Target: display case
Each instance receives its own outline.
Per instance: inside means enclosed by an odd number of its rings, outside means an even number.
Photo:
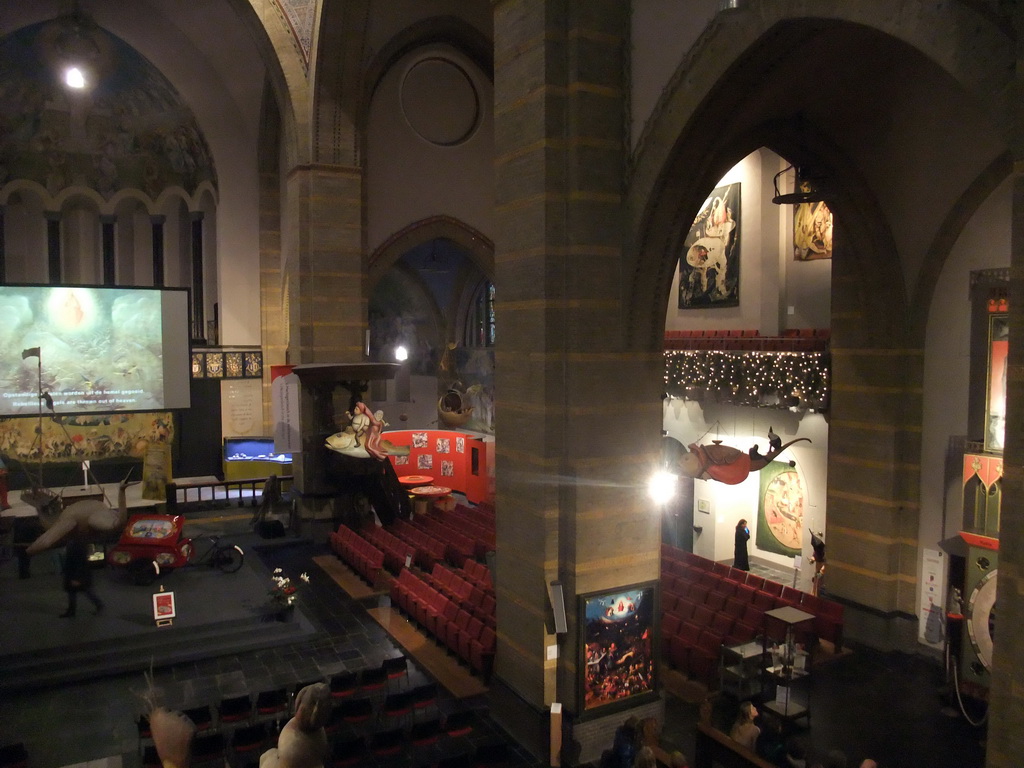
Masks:
[[[292,455],[288,453],[275,453],[273,437],[249,437],[232,437],[224,438],[223,458],[223,474],[225,480],[240,480],[264,478],[274,474],[280,476],[292,474]]]

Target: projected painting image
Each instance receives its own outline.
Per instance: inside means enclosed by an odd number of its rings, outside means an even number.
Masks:
[[[653,650],[655,592],[653,585],[642,585],[604,593],[581,596],[581,621],[585,670],[583,678],[582,700],[584,712],[618,703],[629,705],[636,703],[636,697],[654,693],[656,689]]]
[[[51,397],[55,413],[104,412],[122,410],[155,410],[164,406],[162,346],[161,294],[157,291],[79,287],[0,287],[0,314],[6,321],[0,325],[0,411],[10,415],[38,414],[40,388]]]

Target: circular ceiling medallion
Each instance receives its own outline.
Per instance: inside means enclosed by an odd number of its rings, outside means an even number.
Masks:
[[[454,146],[467,140],[477,127],[480,117],[480,104],[476,87],[466,71],[448,59],[433,57],[420,60],[409,69],[402,82],[400,100],[402,111],[411,128],[426,141],[439,146]]]

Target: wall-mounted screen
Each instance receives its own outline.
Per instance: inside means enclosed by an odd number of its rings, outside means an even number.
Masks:
[[[166,410],[189,408],[189,295],[186,289],[173,289],[35,285],[2,285],[0,293],[0,416],[38,415],[43,392],[43,413],[63,414]]]

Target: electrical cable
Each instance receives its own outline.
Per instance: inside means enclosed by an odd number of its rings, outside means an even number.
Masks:
[[[980,720],[974,720],[967,712],[960,691],[959,682],[958,665],[952,662],[948,633],[945,642],[945,659],[947,674],[951,669],[952,673],[954,691],[960,711],[966,721],[971,725],[975,727],[980,727],[987,722],[989,712],[987,707]]]

